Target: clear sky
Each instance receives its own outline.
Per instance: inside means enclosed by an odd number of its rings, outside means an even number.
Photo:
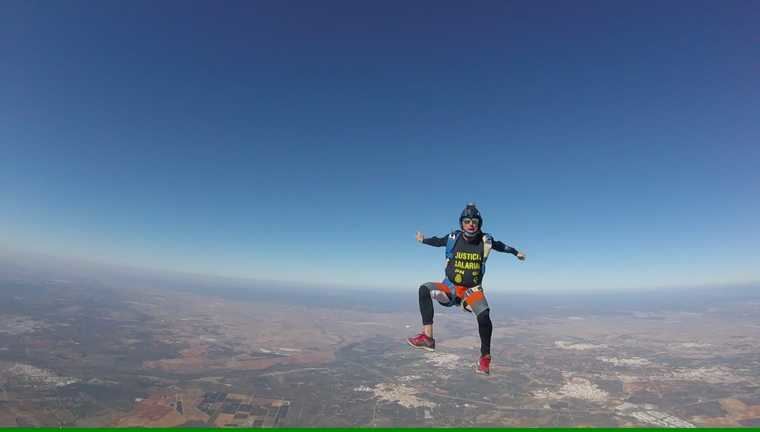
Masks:
[[[441,236],[454,227],[465,203],[475,200],[485,217],[485,230],[528,254],[526,263],[504,254],[490,258],[485,286],[498,290],[609,289],[760,281],[760,1],[519,2],[403,1],[48,2],[3,1],[0,12],[0,246],[157,268],[255,278],[413,289],[421,282],[442,278],[443,250],[416,244],[415,231]]]

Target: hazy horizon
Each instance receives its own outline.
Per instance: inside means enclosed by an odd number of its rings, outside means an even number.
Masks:
[[[358,287],[255,280],[101,264],[66,258],[27,254],[21,256],[0,250],[0,281],[15,280],[22,283],[35,283],[64,290],[70,288],[131,290],[149,287],[155,289],[218,297],[228,300],[255,301],[265,299],[270,302],[328,307],[340,306],[369,311],[393,311],[404,310],[414,313],[417,309],[417,286],[401,287]],[[520,316],[551,313],[555,307],[565,314],[574,312],[583,313],[610,314],[640,310],[693,310],[741,300],[760,301],[760,283],[726,285],[661,287],[635,290],[582,290],[571,292],[564,290],[511,291],[493,287],[486,290],[497,315],[509,318],[516,313]]]

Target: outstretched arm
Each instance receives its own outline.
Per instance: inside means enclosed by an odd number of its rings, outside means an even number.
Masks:
[[[428,245],[437,247],[441,247],[446,245],[448,240],[447,236],[439,237],[435,237],[425,238],[421,232],[417,232],[416,236],[416,240],[421,243]]]
[[[493,249],[499,252],[509,253],[515,255],[519,260],[523,260],[526,258],[524,254],[513,247],[506,244],[500,241],[493,241]]]

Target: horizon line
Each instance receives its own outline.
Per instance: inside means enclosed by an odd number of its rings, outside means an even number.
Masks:
[[[224,280],[244,284],[266,284],[290,286],[297,285],[314,286],[336,288],[343,291],[359,286],[363,288],[375,289],[383,291],[399,291],[410,290],[405,286],[377,285],[362,283],[352,284],[336,281],[323,282],[299,280],[255,278],[250,276],[204,272],[196,272],[180,269],[165,267],[157,267],[141,264],[115,262],[111,260],[73,255],[64,256],[51,251],[46,251],[0,245],[0,258],[9,255],[19,258],[48,259],[72,262],[87,266],[96,266],[103,270],[127,271],[141,273],[145,276],[158,276],[180,278],[192,278],[218,280]],[[640,292],[669,291],[676,291],[686,289],[708,289],[749,287],[760,286],[760,280],[750,280],[719,283],[685,284],[675,284],[644,286],[636,288],[584,288],[568,289],[558,288],[538,290],[534,289],[512,290],[501,293],[510,294],[559,294],[563,293],[590,294],[606,294]]]

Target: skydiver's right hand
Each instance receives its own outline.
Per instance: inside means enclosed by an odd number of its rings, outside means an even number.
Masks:
[[[422,233],[418,231],[416,234],[416,238],[417,242],[422,242],[424,238],[423,234]]]

